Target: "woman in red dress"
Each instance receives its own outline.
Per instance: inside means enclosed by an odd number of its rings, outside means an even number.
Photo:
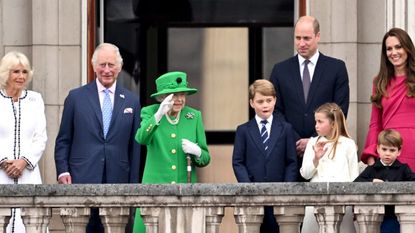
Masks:
[[[415,49],[412,41],[408,34],[404,30],[397,28],[391,28],[385,35],[382,42],[382,49],[379,73],[374,79],[373,84],[373,90],[371,98],[372,108],[369,129],[364,150],[360,159],[369,165],[374,164],[374,158],[378,156],[376,151],[377,137],[380,132],[385,129],[394,129],[400,132],[403,138],[403,145],[399,161],[408,164],[415,172],[415,72]]]

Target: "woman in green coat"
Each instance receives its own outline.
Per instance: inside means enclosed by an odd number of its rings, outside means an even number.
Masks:
[[[157,93],[150,95],[162,103],[152,105],[142,108],[141,113],[141,125],[136,134],[135,139],[141,144],[147,146],[147,155],[142,182],[143,184],[180,183],[186,183],[188,174],[187,161],[186,157],[190,156],[192,162],[191,177],[191,183],[197,182],[195,167],[203,167],[209,164],[210,158],[205,135],[201,112],[191,107],[185,106],[187,95],[191,95],[196,93],[197,89],[187,87],[187,77],[186,73],[180,72],[169,72],[156,79]],[[137,209],[134,227],[134,233],[145,233],[145,228],[141,218],[139,209]]]

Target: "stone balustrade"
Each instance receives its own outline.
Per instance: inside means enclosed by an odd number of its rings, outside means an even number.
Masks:
[[[195,232],[218,233],[225,207],[233,207],[235,220],[239,233],[258,233],[263,215],[263,206],[274,206],[274,213],[278,220],[281,233],[294,233],[299,231],[304,214],[304,207],[308,205],[316,206],[315,213],[321,227],[320,232],[336,233],[346,206],[353,206],[358,228],[361,233],[374,233],[379,231],[384,212],[384,205],[396,205],[395,210],[401,225],[401,233],[415,233],[415,183],[407,182],[397,182],[395,183],[256,183],[234,184],[188,184],[144,185],[122,184],[84,185],[0,185],[0,225],[5,226],[8,222],[13,208],[21,208],[21,214],[28,233],[44,233],[51,217],[52,208],[58,208],[67,232],[84,232],[89,217],[90,207],[99,207],[100,215],[107,233],[123,233],[132,207],[139,207],[148,233],[169,232],[180,232],[176,227],[180,224],[184,232]],[[0,227],[0,233],[5,232],[4,227]]]

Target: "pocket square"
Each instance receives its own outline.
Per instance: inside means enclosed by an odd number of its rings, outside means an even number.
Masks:
[[[129,113],[133,113],[133,109],[131,108],[125,108],[124,110],[124,114]]]

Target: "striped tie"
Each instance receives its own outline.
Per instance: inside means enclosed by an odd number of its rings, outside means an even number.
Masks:
[[[264,145],[265,150],[269,149],[268,148],[269,135],[267,130],[266,127],[267,122],[268,124],[267,120],[263,120],[261,121],[262,127],[260,132],[261,136],[262,142]]]
[[[103,102],[102,107],[103,126],[104,139],[105,138],[106,138],[109,128],[112,115],[112,105],[109,93],[109,89],[105,89],[104,92],[105,93]]]

